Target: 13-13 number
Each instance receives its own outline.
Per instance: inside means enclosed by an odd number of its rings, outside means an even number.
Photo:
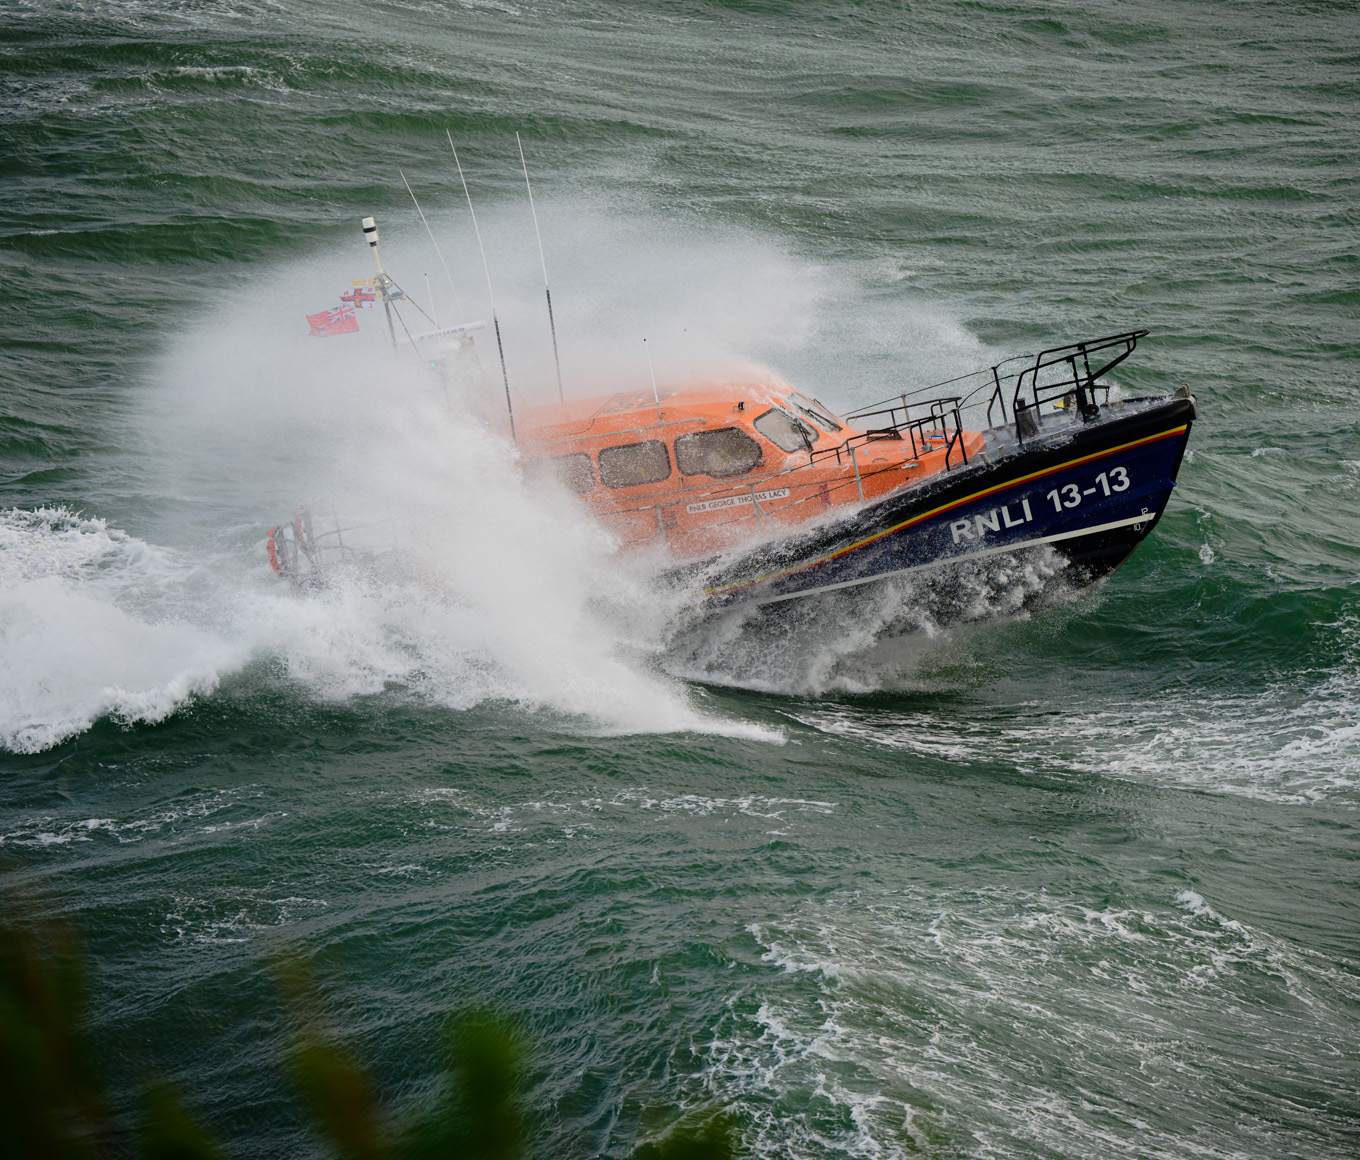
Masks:
[[[1095,486],[1084,491],[1074,483],[1069,483],[1058,489],[1052,489],[1045,496],[1053,502],[1056,511],[1060,511],[1064,508],[1074,508],[1082,502],[1084,495],[1095,494]],[[1121,492],[1128,489],[1130,482],[1127,470],[1122,466],[1118,466],[1107,472],[1102,472],[1095,477],[1095,484],[1099,486],[1107,497],[1116,492]]]

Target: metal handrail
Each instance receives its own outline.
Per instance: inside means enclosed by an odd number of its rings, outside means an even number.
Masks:
[[[1069,398],[1085,418],[1094,418],[1099,412],[1094,391],[1110,389],[1097,380],[1131,355],[1138,340],[1150,333],[1144,328],[1007,358],[994,365],[898,395],[898,404],[883,401],[846,416],[852,422],[883,413],[885,408],[915,406],[917,397],[950,385],[986,376],[985,380],[958,400],[960,410],[969,406],[987,391],[986,424],[995,429],[994,414],[999,411],[1000,427],[1015,422],[1021,439],[1034,432],[1034,416],[1043,403]],[[1054,367],[1066,367],[1066,372],[1056,381],[1040,382],[1042,372]],[[1002,368],[1019,360],[1031,363],[1013,373],[1001,374]],[[1117,352],[1092,369],[1091,358],[1112,350]],[[1006,387],[1014,383],[1008,416]]]
[[[1150,333],[1145,328],[1044,350],[1035,356],[1033,364],[1024,368],[1016,375],[1012,403],[1018,437],[1023,440],[1028,435],[1037,434],[1040,409],[1044,403],[1055,402],[1064,407],[1074,403],[1083,420],[1088,421],[1098,416],[1100,408],[1095,399],[1096,390],[1105,390],[1107,403],[1109,386],[1096,381],[1131,355],[1139,339]],[[1041,383],[1041,372],[1061,367],[1056,378]],[[1098,356],[1096,369],[1092,369],[1092,356]],[[999,379],[996,388],[999,396],[1000,384]]]
[[[878,425],[850,438],[833,448],[827,448],[810,454],[809,463],[835,454],[839,464],[841,450],[878,440],[910,440],[914,460],[934,449],[933,443],[944,437],[946,444],[945,470],[950,470],[955,449],[961,453],[964,465],[968,462],[964,441],[961,411],[962,397],[951,396],[916,402],[908,402],[910,396],[902,395],[897,403],[861,411],[847,417],[847,421],[881,420]],[[928,413],[911,419],[911,409],[926,407]],[[927,432],[940,432],[939,437]]]

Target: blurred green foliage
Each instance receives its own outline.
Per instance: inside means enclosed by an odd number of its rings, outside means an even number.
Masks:
[[[101,1155],[113,1135],[102,1088],[78,1028],[87,1000],[87,981],[83,961],[72,933],[60,924],[40,919],[17,901],[6,896],[0,926],[0,1123],[8,1139],[8,1154],[28,1158],[83,1158]]]
[[[85,961],[72,930],[28,900],[6,895],[0,921],[0,1122],[6,1154],[30,1160],[94,1160],[131,1154],[146,1160],[228,1160],[229,1154],[193,1113],[176,1085],[165,1079],[148,1080],[143,1090],[139,1131],[131,1135],[110,1116],[102,1082],[83,1031],[89,996]],[[445,1067],[432,1100],[402,1119],[384,1107],[370,1075],[322,1018],[320,992],[304,959],[284,954],[271,963],[278,991],[293,1023],[287,1065],[289,1078],[310,1112],[316,1134],[340,1160],[526,1160],[533,1155],[531,1121],[524,1097],[527,1051],[523,1036],[505,1019],[481,1008],[464,1012],[448,1022]],[[721,1116],[697,1122],[683,1118],[663,1137],[638,1147],[633,1160],[732,1160],[740,1154],[731,1125]]]

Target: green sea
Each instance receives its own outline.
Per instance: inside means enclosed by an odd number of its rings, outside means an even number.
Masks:
[[[535,1155],[625,1157],[678,1110],[726,1110],[745,1151],[757,1158],[1339,1158],[1360,1155],[1360,26],[1354,2],[1238,0],[653,0],[2,0],[0,51],[0,876],[78,930],[91,964],[90,1033],[119,1117],[133,1117],[145,1075],[167,1075],[237,1157],[321,1156],[282,1070],[289,1031],[267,965],[285,947],[311,960],[336,1029],[395,1104],[420,1100],[436,1073],[443,1016],[475,1002],[509,1013],[527,1030]],[[503,402],[493,308],[516,406],[556,396],[543,269],[547,267],[567,396],[674,378],[767,367],[841,412],[1048,345],[1143,327],[1151,332],[1113,378],[1126,395],[1192,389],[1201,411],[1176,489],[1156,533],[1098,590],[1064,594],[1060,567],[1042,560],[964,578],[962,618],[947,624],[904,582],[787,615],[704,618],[559,499],[525,492],[494,408]],[[392,353],[381,310],[359,312],[359,334],[312,338],[305,320],[375,270],[358,221],[374,214],[411,329],[476,320],[492,410]],[[269,571],[264,532],[302,503],[415,546],[418,582],[357,577],[295,595]],[[487,254],[485,274],[449,140],[456,145]],[[515,134],[522,140],[544,244],[541,266]]]

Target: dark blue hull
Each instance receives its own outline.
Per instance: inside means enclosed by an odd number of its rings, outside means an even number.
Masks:
[[[852,519],[757,552],[704,577],[707,597],[720,604],[742,601],[777,602],[855,586],[891,576],[1048,545],[1073,563],[1068,578],[1090,583],[1115,568],[1154,527],[1169,498],[1196,413],[1191,398],[1175,398],[1162,402],[1108,406],[1096,422],[1074,423],[1056,435],[990,447],[986,460],[866,506]]]

